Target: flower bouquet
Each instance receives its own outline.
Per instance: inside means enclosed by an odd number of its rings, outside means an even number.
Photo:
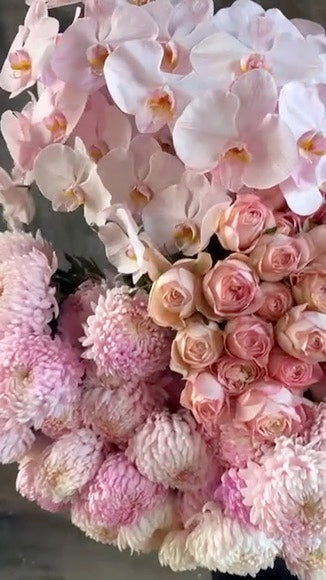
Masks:
[[[140,552],[157,550],[160,563],[180,571],[202,567],[245,576],[273,566],[275,557],[282,556],[290,570],[302,580],[325,579],[325,541],[326,201],[326,37],[322,26],[306,20],[289,20],[277,9],[266,10],[252,0],[240,0],[214,14],[212,0],[84,0],[64,31],[48,10],[74,0],[30,0],[24,24],[20,27],[1,70],[0,85],[13,97],[28,89],[28,101],[22,111],[7,110],[1,117],[1,130],[14,163],[12,175],[0,170],[0,198],[8,230],[0,235],[0,462],[18,462],[17,490],[49,512],[68,511],[74,524],[93,540]],[[86,222],[104,245],[110,271],[102,271],[91,258],[68,257],[69,269],[59,269],[55,250],[40,234],[25,231],[35,215],[31,187],[34,182],[56,212],[83,211]]]

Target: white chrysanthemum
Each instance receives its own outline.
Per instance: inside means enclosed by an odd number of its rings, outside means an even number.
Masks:
[[[20,461],[27,451],[32,447],[35,437],[32,430],[26,425],[16,423],[15,425],[9,425],[7,421],[2,419],[0,422],[0,463],[7,464]]]
[[[189,531],[185,530],[175,530],[168,533],[164,539],[161,545],[158,556],[161,566],[169,566],[174,572],[178,572],[194,570],[196,569],[198,565],[186,546],[187,539]]]
[[[44,490],[44,494],[52,501],[57,502],[69,500],[74,494],[82,489],[96,474],[103,460],[103,444],[96,435],[91,430],[85,429],[81,429],[77,431],[70,433],[64,435],[46,449],[41,457],[39,473],[37,479],[39,488]]]
[[[197,516],[197,526],[189,533],[186,544],[186,548],[193,557],[198,565],[213,570],[218,570],[224,573],[235,574],[243,576],[250,575],[255,576],[262,569],[273,567],[274,561],[279,552],[279,545],[260,531],[250,526],[246,526],[237,521],[224,516],[218,506],[208,506],[206,511]]]
[[[87,497],[87,489],[80,495],[74,498],[71,504],[71,523],[84,532],[87,537],[99,543],[111,545],[116,545],[116,541],[118,532],[116,528],[111,528],[100,524],[90,515]]]
[[[139,471],[149,479],[154,482],[160,483],[167,487],[182,489],[187,489],[200,486],[204,480],[209,470],[209,456],[206,444],[197,430],[195,423],[189,413],[182,411],[174,414],[164,411],[151,416],[130,441],[126,454],[135,462]]]
[[[148,552],[159,547],[161,538],[168,532],[178,524],[176,513],[176,508],[174,499],[172,495],[167,495],[159,505],[143,515],[136,523],[129,525],[120,527],[117,541],[119,549],[122,550],[128,547],[133,551],[140,552]]]

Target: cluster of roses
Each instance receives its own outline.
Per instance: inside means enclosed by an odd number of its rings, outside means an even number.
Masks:
[[[0,126],[15,165],[11,176],[0,167],[0,199],[10,231],[0,234],[0,462],[19,462],[17,488],[22,495],[49,511],[70,510],[72,522],[94,540],[138,551],[158,550],[160,563],[176,570],[191,570],[199,566],[244,575],[272,566],[276,556],[284,557],[289,568],[303,580],[320,580],[325,566],[325,507],[326,221],[326,46],[324,28],[312,22],[288,19],[278,10],[266,10],[251,0],[240,0],[213,15],[213,0],[85,0],[68,28],[60,33],[58,20],[48,15],[48,9],[76,2],[72,0],[27,0],[30,7],[0,72],[0,86],[14,96],[35,86],[37,93],[21,112],[5,111]],[[55,211],[75,211],[82,205],[85,219],[103,242],[108,260],[119,272],[114,283],[97,272],[61,296],[55,254],[44,238],[19,231],[22,225],[31,223],[35,210],[29,187],[35,182]]]

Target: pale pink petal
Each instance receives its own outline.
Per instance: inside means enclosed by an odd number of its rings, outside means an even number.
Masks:
[[[184,170],[184,166],[177,157],[162,151],[158,151],[151,156],[150,163],[149,172],[145,180],[145,182],[154,193],[164,189],[171,185],[179,182]]]
[[[53,144],[41,151],[36,160],[34,165],[35,179],[38,187],[43,195],[48,199],[54,203],[58,192],[64,192],[74,183],[75,179],[73,170],[74,168],[75,153],[71,148],[58,144]]]
[[[326,156],[323,156],[318,164],[316,168],[316,178],[318,186],[324,191],[326,190]]]
[[[28,224],[32,221],[35,213],[35,206],[27,187],[21,186],[16,186],[15,184],[5,170],[0,167],[0,203],[3,208],[3,216],[10,228],[14,229],[19,227],[21,223]]]
[[[195,70],[198,74],[215,82],[216,86],[220,79],[228,78],[230,83],[234,73],[238,71],[242,57],[250,53],[250,50],[241,43],[236,38],[225,32],[218,32],[201,41],[191,52],[191,62]]]
[[[290,178],[281,184],[281,189],[288,206],[294,212],[299,215],[306,216],[315,213],[322,205],[324,200],[323,196],[317,186],[312,184],[311,187],[301,188],[295,183],[293,179]]]
[[[97,37],[97,25],[96,21],[90,18],[83,18],[76,21],[59,37],[52,59],[52,67],[58,78],[73,86],[89,93],[94,92],[100,88],[105,84],[104,76],[100,74],[94,74],[91,66],[87,58],[87,52],[90,47],[99,45],[99,41]]]
[[[316,36],[325,34],[325,30],[321,24],[314,22],[310,20],[299,18],[295,18],[291,20],[291,21],[301,33],[304,37],[306,37],[310,35],[316,35]]]
[[[307,81],[312,79],[318,75],[322,69],[322,64],[319,58],[317,50],[313,45],[302,38],[293,38],[286,34],[277,37],[271,50],[268,55],[271,63],[273,76],[274,76],[278,86],[282,86],[288,82],[293,81]]]
[[[86,181],[80,183],[80,186],[84,195],[84,213],[85,219],[88,224],[93,224],[100,225],[105,222],[102,213],[103,211],[111,205],[111,194],[103,184],[98,174],[96,166],[91,169]]]
[[[250,0],[237,0],[229,7],[218,10],[213,19],[217,29],[225,31],[234,36],[238,36],[240,31],[247,28],[252,21],[257,18],[265,15],[264,9],[257,3]]]
[[[134,166],[135,176],[139,181],[143,181],[146,177],[150,169],[150,160],[153,154],[161,152],[161,148],[159,144],[155,138],[151,136],[147,135],[138,135],[131,141],[130,145],[129,150],[132,154],[134,161]]]
[[[263,69],[257,69],[248,72],[235,81],[232,86],[231,92],[239,98],[240,106],[236,118],[236,125],[240,135],[244,135],[249,131],[255,130],[263,121],[266,115],[274,113],[276,108],[278,95],[277,94],[277,88],[274,80],[270,73]]]
[[[251,162],[247,163],[243,175],[243,183],[248,187],[252,187],[260,189],[267,189],[280,183],[289,177],[294,169],[297,159],[297,148],[295,140],[289,128],[281,121],[277,115],[268,115],[261,126],[255,134],[252,141],[248,147],[252,156]]]
[[[326,122],[325,106],[320,99],[317,86],[307,86],[299,82],[292,82],[287,84],[281,89],[279,99],[279,113],[280,117],[290,128],[297,140],[308,131],[315,130],[319,131],[326,127]]]
[[[24,24],[29,28],[37,23],[40,19],[48,16],[48,12],[46,3],[42,0],[34,0],[30,3],[27,2],[25,3],[31,6],[28,11],[25,17]]]
[[[118,147],[110,152],[101,159],[98,164],[98,173],[105,187],[111,192],[113,203],[121,203],[126,202],[131,191],[132,191],[136,181],[133,156],[128,152],[130,151]]]
[[[169,23],[169,31],[170,35],[175,37],[176,39],[181,38],[191,33],[196,27],[200,23],[208,21],[213,15],[214,7],[212,0],[201,0],[189,3],[189,0],[180,0],[174,7]]]
[[[146,11],[137,9],[139,8],[128,3],[119,6],[115,9],[112,15],[111,20],[110,43],[114,45],[123,43],[131,40],[152,39],[156,38],[158,31],[158,27],[153,19]]]
[[[175,124],[173,135],[174,146],[178,156],[188,167],[201,171],[209,171],[215,167],[229,140],[236,139],[235,117],[239,106],[238,98],[230,93],[208,91],[203,95],[193,100],[185,109]]]
[[[135,114],[145,102],[150,93],[162,85],[162,75],[160,71],[160,66],[163,55],[163,49],[157,42],[149,40],[137,40],[127,42],[117,47],[107,60],[105,64],[104,71],[106,82],[111,95],[118,106],[126,113]]]

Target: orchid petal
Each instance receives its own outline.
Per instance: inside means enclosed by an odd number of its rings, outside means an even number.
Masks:
[[[267,114],[271,114],[275,112],[278,97],[276,84],[272,76],[265,69],[255,69],[239,77],[232,85],[231,92],[239,98],[240,106],[236,118],[236,123],[240,136],[254,130],[262,123]]]

